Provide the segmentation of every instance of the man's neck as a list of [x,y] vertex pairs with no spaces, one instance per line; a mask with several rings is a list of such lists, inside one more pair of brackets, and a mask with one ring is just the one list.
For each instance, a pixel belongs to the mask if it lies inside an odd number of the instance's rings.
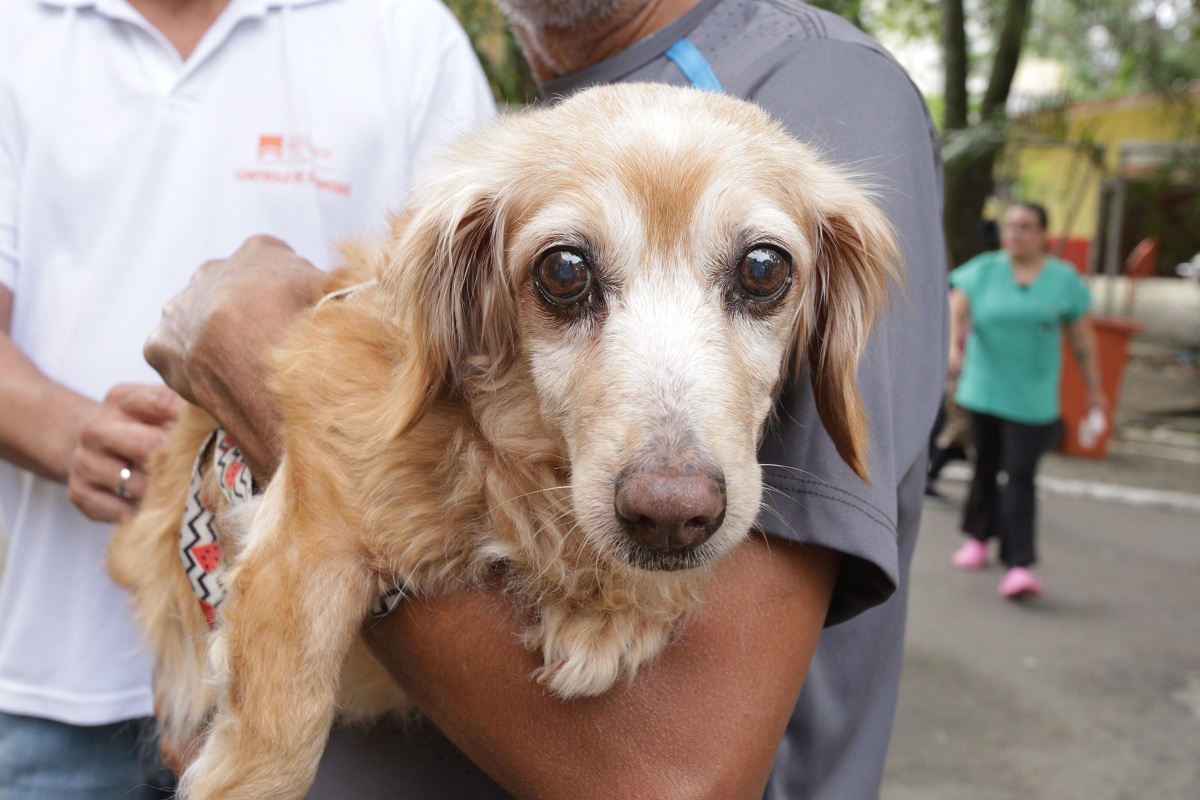
[[186,62],[207,31],[232,0],[128,0],[133,7],[171,43]]
[[634,44],[678,19],[697,5],[701,0],[630,0],[611,16],[603,20],[579,24],[570,29],[551,27],[537,27],[513,20],[513,29],[522,44],[535,78],[540,82],[575,72],[623,52]]

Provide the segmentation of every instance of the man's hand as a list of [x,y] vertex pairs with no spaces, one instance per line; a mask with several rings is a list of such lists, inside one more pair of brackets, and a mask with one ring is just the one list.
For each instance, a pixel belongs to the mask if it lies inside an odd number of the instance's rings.
[[[152,453],[164,443],[168,432],[184,406],[181,398],[165,386],[131,385],[115,386],[80,430],[70,464],[67,481],[70,499],[90,518],[97,521],[114,522],[131,513],[144,495],[147,485],[146,465]],[[123,478],[122,470],[128,469],[128,478]]]
[[324,285],[326,276],[282,242],[270,236],[255,236],[245,242],[230,258],[203,263],[187,287],[165,306],[162,319],[145,344],[144,356],[170,386],[187,400],[205,409],[223,425],[240,447],[254,474],[267,478],[279,462],[276,441],[278,417],[263,384],[268,350],[281,341],[296,316],[316,302]]

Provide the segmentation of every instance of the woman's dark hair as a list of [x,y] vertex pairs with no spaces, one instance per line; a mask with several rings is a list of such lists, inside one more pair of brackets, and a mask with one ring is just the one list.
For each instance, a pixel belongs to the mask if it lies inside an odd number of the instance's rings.
[[994,251],[1000,249],[1000,240],[999,227],[996,221],[988,219],[981,220],[979,228],[979,246],[982,251]]
[[1039,204],[1028,202],[1020,202],[1013,204],[1013,207],[1021,207],[1026,208],[1034,212],[1038,219],[1042,230],[1048,230],[1048,217],[1045,207]]

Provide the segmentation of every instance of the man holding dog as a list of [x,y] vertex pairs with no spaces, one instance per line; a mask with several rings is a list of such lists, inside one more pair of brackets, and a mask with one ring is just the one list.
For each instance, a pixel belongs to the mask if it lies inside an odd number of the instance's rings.
[[361,4],[331,0],[4,0],[0,5],[0,460],[0,502],[10,546],[0,589],[0,800],[95,800],[165,796],[152,787],[140,758],[152,749],[150,658],[142,649],[126,596],[104,573],[104,558],[112,522],[130,511],[146,487],[144,464],[183,405],[140,357],[144,335],[198,262],[263,230],[284,236],[323,266],[334,260],[333,240],[385,226],[385,206],[399,204],[414,166],[447,139],[494,115],[494,103],[468,40],[447,9],[432,0],[384,0]]
[[[433,722],[482,769],[516,797],[869,798],[878,794],[899,679],[907,573],[919,521],[925,462],[924,439],[944,376],[945,318],[940,166],[935,133],[917,89],[879,46],[839,18],[792,0],[502,0],[549,99],[598,83],[641,80],[717,88],[760,103],[798,137],[814,142],[833,159],[871,177],[900,241],[908,273],[860,366],[860,380],[872,433],[871,486],[860,481],[842,463],[819,423],[807,381],[799,380],[782,401],[780,422],[760,451],[771,511],[760,518],[761,531],[718,566],[703,608],[676,642],[629,687],[586,702],[563,703],[548,696],[528,677],[538,665],[513,635],[522,624],[500,594],[474,591],[407,604],[367,634],[376,651]],[[253,357],[230,362],[220,323],[246,322],[262,346],[279,338],[284,321],[315,299],[321,277],[280,243],[260,241],[231,260],[206,265],[147,346],[148,356],[170,383],[214,412],[242,444],[258,474],[268,474],[277,457],[269,435],[271,413],[256,390],[261,363]],[[390,778],[403,738],[348,741],[335,734],[312,797],[332,797],[354,779],[359,797],[400,797],[403,781]],[[476,774],[472,789],[453,789],[458,772],[434,765],[449,797],[503,797]],[[268,292],[277,302],[264,311],[263,286],[287,288]],[[252,286],[260,297],[251,305],[240,301]]]

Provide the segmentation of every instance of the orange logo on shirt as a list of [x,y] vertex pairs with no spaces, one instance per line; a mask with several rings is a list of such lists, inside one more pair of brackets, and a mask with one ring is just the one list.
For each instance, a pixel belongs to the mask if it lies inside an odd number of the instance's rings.
[[261,161],[268,158],[282,158],[283,152],[283,137],[280,135],[262,135],[259,137],[258,158]]
[[350,195],[350,185],[330,179],[327,174],[332,170],[332,153],[329,148],[318,146],[307,137],[299,135],[261,134],[258,138],[256,167],[235,170],[234,180],[240,182],[255,182],[279,184],[308,184],[320,189],[344,196]]

